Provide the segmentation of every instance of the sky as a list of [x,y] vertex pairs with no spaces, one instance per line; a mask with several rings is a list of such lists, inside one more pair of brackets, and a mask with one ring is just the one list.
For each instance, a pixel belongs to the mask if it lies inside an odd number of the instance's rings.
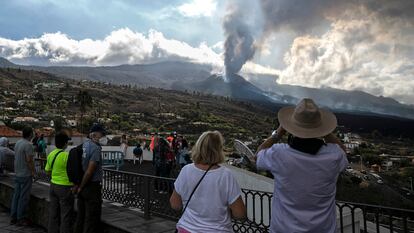
[[[218,70],[224,71],[225,55],[235,59],[248,47],[248,55],[239,60],[243,73],[261,73],[273,75],[278,83],[320,88],[329,87],[350,90],[361,90],[372,94],[390,97],[407,104],[414,104],[414,1],[410,0],[198,0],[73,0],[69,1],[51,0],[0,0],[0,56],[19,64],[48,65],[86,65],[90,66],[152,63],[165,60],[182,60],[212,65]],[[227,47],[229,39],[233,40],[233,47]]]

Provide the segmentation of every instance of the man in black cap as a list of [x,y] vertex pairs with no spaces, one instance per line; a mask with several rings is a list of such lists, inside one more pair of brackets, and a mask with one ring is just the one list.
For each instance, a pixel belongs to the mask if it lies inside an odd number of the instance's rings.
[[101,232],[100,227],[102,204],[102,187],[101,185],[103,172],[102,169],[102,158],[101,156],[102,146],[107,144],[106,132],[102,125],[98,124],[94,124],[90,130],[89,139],[84,142],[83,145],[82,166],[85,173],[81,183],[77,191],[78,195],[78,213],[75,228],[75,232],[84,233]]

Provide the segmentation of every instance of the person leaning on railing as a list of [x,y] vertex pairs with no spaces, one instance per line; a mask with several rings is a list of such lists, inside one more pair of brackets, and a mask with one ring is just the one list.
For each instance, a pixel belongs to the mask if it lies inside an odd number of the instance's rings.
[[51,180],[49,196],[50,197],[49,210],[48,233],[73,233],[74,202],[73,183],[69,181],[69,178],[66,170],[69,153],[65,150],[67,147],[70,139],[68,135],[63,132],[61,132],[55,135],[55,141],[56,149],[51,152],[47,157],[47,162],[44,170],[51,176]]
[[7,166],[9,165],[8,163],[11,157],[14,161],[15,152],[8,148],[9,141],[8,138],[4,137],[1,137],[0,140],[0,176],[3,175],[5,169],[6,171],[6,169],[10,170],[10,167]]
[[171,207],[176,210],[182,210],[182,215],[177,224],[177,231],[180,233],[195,232],[233,232],[231,218],[242,219],[246,218],[246,209],[241,196],[241,190],[237,182],[228,169],[218,164],[224,163],[223,146],[223,136],[217,131],[208,131],[201,135],[193,149],[192,156],[194,163],[184,166],[174,184],[174,190],[170,199]]
[[[280,125],[277,131],[258,148],[257,159],[257,169],[270,171],[274,176],[275,184],[270,229],[270,233],[288,233],[292,232],[321,233],[331,233],[336,232],[336,210],[335,206],[336,183],[340,172],[344,171],[348,164],[344,147],[338,138],[332,133],[337,125],[337,120],[334,114],[326,110],[319,109],[312,99],[304,99],[295,107],[286,107],[281,109],[278,114]],[[286,132],[290,133],[288,143],[278,143]]]

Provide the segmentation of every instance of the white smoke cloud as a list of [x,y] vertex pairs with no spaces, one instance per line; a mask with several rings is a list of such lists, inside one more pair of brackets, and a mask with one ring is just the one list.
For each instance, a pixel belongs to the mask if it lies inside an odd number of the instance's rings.
[[343,17],[332,19],[331,29],[320,36],[313,36],[305,35],[297,37],[294,41],[290,49],[285,55],[286,68],[279,72],[278,83],[291,84],[312,87],[330,87],[349,90],[361,90],[376,95],[391,96],[404,103],[412,104],[414,100],[414,47],[412,43],[414,39],[414,23],[407,18],[391,17],[386,17],[382,14],[363,7],[349,9],[344,13]]
[[[11,40],[0,37],[0,57],[4,57],[20,64],[57,65],[88,65],[92,66],[153,63],[168,60],[178,60],[211,65],[215,71],[223,71],[223,57],[220,46],[220,42],[210,47],[206,43],[202,42],[199,46],[194,47],[184,42],[178,40],[166,38],[162,33],[155,30],[150,30],[147,35],[133,31],[127,28],[123,28],[112,32],[102,40],[96,40],[88,39],[76,40],[71,38],[67,35],[60,32],[54,33],[47,33],[37,38],[27,38],[20,40]],[[256,64],[254,64],[245,70],[251,73],[263,73],[276,72],[270,68]]]
[[154,30],[150,30],[147,36],[141,33],[134,32],[127,28],[114,31],[102,40],[93,40],[89,39],[75,40],[62,33],[47,33],[38,38],[25,39],[16,41],[2,38],[0,38],[0,55],[8,59],[15,60],[29,61],[34,58],[41,59],[53,65],[110,65],[131,64],[155,62],[172,58],[200,63],[219,65],[220,55],[216,53],[203,42],[197,47],[193,47],[183,42],[177,40],[165,38],[163,34]]

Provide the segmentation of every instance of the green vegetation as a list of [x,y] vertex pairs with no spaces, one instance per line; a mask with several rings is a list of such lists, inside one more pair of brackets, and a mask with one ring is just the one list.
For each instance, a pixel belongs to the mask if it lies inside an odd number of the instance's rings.
[[[175,131],[189,135],[197,135],[206,130],[219,130],[226,136],[228,141],[237,136],[243,139],[260,135],[264,132],[269,132],[272,127],[273,118],[276,110],[268,109],[263,106],[254,105],[250,103],[242,102],[225,97],[206,95],[196,92],[183,92],[147,87],[132,86],[128,85],[118,86],[107,83],[62,79],[47,73],[24,70],[19,71],[11,69],[0,69],[0,78],[2,85],[0,89],[0,97],[3,101],[5,106],[10,106],[18,110],[5,112],[11,119],[18,116],[32,116],[40,119],[39,126],[48,126],[50,120],[62,119],[62,127],[66,125],[66,120],[78,120],[77,130],[86,133],[92,122],[102,121],[108,129],[114,133],[120,132],[130,134],[136,131],[146,133],[150,131]],[[26,100],[23,106],[18,105],[18,100]],[[9,95],[3,92],[7,90],[15,94]],[[11,124],[14,129],[20,126]],[[30,77],[30,81],[26,80]]]

